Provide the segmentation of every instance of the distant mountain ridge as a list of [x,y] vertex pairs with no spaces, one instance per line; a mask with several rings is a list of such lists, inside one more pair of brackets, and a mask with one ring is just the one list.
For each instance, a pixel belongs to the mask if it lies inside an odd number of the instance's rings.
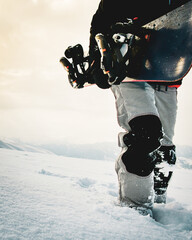
[[[11,139],[0,139],[0,148],[11,149],[21,151],[25,151],[43,153],[50,153],[54,154],[68,157],[81,158],[89,159],[104,160],[115,160],[120,152],[121,149],[119,148],[115,142],[109,142],[90,144],[79,144],[65,143],[65,142],[60,144],[54,143],[38,145],[28,143],[24,143],[20,141]],[[190,159],[192,159],[192,146],[183,146],[179,145],[178,147],[177,145],[177,155],[178,157],[182,157]]]
[[21,142],[21,141],[13,139],[0,139],[0,148],[15,150],[21,151],[25,151],[43,153],[50,153],[63,156],[77,158],[93,159],[98,160],[112,160],[116,159],[120,150],[117,146],[116,143],[107,143],[85,144],[78,144],[64,143],[60,144],[54,143],[39,145]]
[[51,153],[48,150],[44,149],[39,146],[34,145],[21,142],[22,141],[7,139],[2,139],[4,140],[0,140],[0,148],[15,150],[21,151],[25,151],[41,153]]

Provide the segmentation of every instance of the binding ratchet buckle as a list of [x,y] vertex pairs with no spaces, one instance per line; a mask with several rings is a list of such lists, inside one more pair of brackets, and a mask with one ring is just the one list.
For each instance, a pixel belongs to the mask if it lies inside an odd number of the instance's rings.
[[[83,88],[85,83],[86,82],[90,82],[90,69],[92,65],[92,64],[89,63],[89,57],[84,57],[84,53],[82,45],[78,44],[77,45],[68,47],[64,53],[65,57],[62,57],[60,60],[61,64],[63,65],[65,69],[68,73],[68,78],[69,82],[73,88]],[[72,59],[72,61],[71,62],[67,59]]]

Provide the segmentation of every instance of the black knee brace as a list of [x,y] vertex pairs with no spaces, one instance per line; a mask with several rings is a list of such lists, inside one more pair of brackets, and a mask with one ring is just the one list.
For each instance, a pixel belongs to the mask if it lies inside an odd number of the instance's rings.
[[132,119],[129,124],[131,128],[130,132],[124,136],[123,140],[125,144],[128,148],[126,152],[122,155],[122,160],[126,167],[127,171],[136,174],[140,176],[146,176],[150,174],[153,170],[155,165],[155,157],[154,150],[160,147],[161,143],[160,142],[163,136],[162,126],[160,120],[157,116],[151,115],[145,115],[147,116],[142,116]]

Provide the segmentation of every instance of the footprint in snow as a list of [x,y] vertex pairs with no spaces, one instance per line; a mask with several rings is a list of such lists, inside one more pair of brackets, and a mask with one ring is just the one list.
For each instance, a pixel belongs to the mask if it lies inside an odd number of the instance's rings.
[[47,171],[43,169],[37,173],[40,173],[38,174],[49,176],[61,178],[68,178],[66,176],[54,173]]
[[84,188],[88,188],[92,186],[96,183],[96,181],[88,178],[81,178],[83,179],[79,179],[77,183],[80,187]]

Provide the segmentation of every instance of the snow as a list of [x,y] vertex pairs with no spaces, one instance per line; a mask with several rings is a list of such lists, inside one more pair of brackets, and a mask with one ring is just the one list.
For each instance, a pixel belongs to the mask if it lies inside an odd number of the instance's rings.
[[23,151],[1,148],[0,155],[0,239],[5,240],[102,240],[135,240],[139,239],[144,240],[187,240],[192,239],[192,188],[191,184],[192,176],[192,159],[179,157],[178,163],[168,191],[168,200],[167,204],[155,204],[153,212],[154,219],[149,216],[142,216],[136,211],[127,207],[120,206],[118,202],[118,184],[113,161],[73,158],[63,156],[59,156],[52,153],[46,153]]

